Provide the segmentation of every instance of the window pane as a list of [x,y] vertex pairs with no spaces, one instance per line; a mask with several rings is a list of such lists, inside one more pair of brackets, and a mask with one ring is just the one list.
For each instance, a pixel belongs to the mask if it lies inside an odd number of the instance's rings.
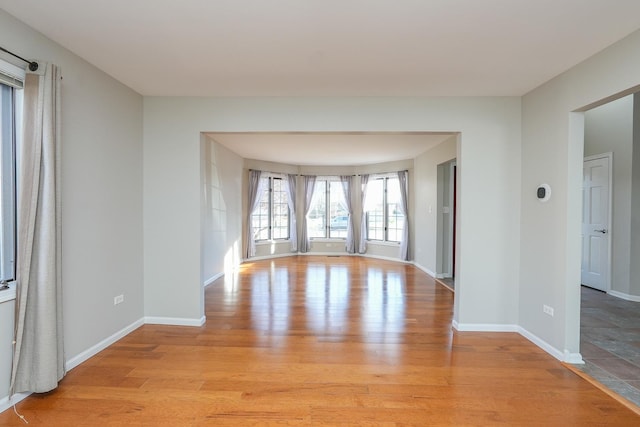
[[308,236],[311,238],[322,238],[326,237],[326,181],[316,181],[311,206],[307,218],[307,226]]
[[15,276],[15,229],[16,225],[15,218],[15,106],[14,89],[0,83],[0,206],[0,280],[13,280]]
[[383,179],[370,180],[367,186],[367,218],[368,240],[384,240],[384,206],[383,208],[384,198]]
[[272,239],[289,239],[289,218],[288,195],[286,190],[284,181],[279,178],[273,178],[272,182],[273,186],[272,195],[272,216],[273,220],[272,229]]
[[337,181],[332,181],[329,183],[330,217],[329,237],[334,238],[346,238],[347,234],[348,216],[349,216],[344,196],[341,182]]
[[252,224],[255,240],[269,240],[269,196],[270,194],[268,186],[268,178],[262,178],[265,191],[264,190],[259,203],[256,209],[252,214]]
[[399,182],[397,178],[387,178],[387,216],[388,220],[387,229],[387,240],[390,241],[400,242],[401,241],[405,218],[402,212],[401,204],[402,200],[400,190]]

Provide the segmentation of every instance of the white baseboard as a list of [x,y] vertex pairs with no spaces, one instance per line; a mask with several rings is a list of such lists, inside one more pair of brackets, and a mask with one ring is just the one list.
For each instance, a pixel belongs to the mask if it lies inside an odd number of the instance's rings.
[[398,258],[384,256],[365,254],[367,253],[363,254],[353,254],[351,255],[357,256],[366,257],[364,258],[378,259],[397,262],[405,264],[414,264],[413,261],[405,261]]
[[518,325],[498,324],[471,324],[459,323],[454,320],[453,325],[455,329],[461,332],[519,332]]
[[507,325],[480,323],[459,323],[454,320],[453,327],[460,332],[516,332],[524,337],[560,361],[575,364],[579,364],[584,363],[581,353],[572,353],[566,350],[562,352],[544,340],[533,334],[522,327],[517,325]]
[[119,340],[144,324],[143,318],[136,321],[110,336],[93,346],[79,354],[69,359],[65,363],[65,367],[66,371],[69,371]]
[[566,363],[573,364],[585,364],[585,363],[580,353],[571,353],[567,350],[565,350],[564,353],[564,358],[562,361]]
[[560,361],[573,364],[583,364],[584,362],[580,353],[572,353],[566,350],[564,352],[557,349],[545,341],[523,328],[517,325],[499,324],[461,324],[454,320],[453,325],[454,328],[459,331],[484,332],[516,332],[518,333]]
[[207,287],[208,286],[218,279],[224,276],[225,272],[221,272],[217,274],[204,281],[203,286],[203,287]]
[[358,254],[352,254],[345,252],[301,252],[296,254],[296,255],[305,256],[346,256],[344,257],[350,256],[354,256]]
[[10,408],[14,405],[18,403],[26,398],[32,394],[30,393],[15,393],[11,398],[8,396],[0,399],[0,413],[1,413]]
[[567,350],[561,351],[551,345],[522,327],[518,327],[518,332],[523,336],[536,345],[541,348],[554,357],[559,360],[563,362],[574,364],[583,364],[584,362],[580,353],[572,353]]
[[606,293],[608,294],[615,297],[634,302],[640,302],[640,296],[637,296],[611,290],[610,290]]
[[255,261],[265,260],[283,257],[296,256],[324,256],[343,257],[358,256],[368,258],[398,262],[406,264],[413,264],[413,261],[404,261],[398,258],[377,255],[354,253],[353,254],[345,252],[299,252],[293,253],[278,254],[254,257],[247,259],[243,259],[241,263],[245,263]]
[[518,332],[523,336],[536,345],[560,361],[564,361],[564,353],[530,332],[525,329],[521,327],[518,327]]
[[[135,330],[145,324],[154,324],[184,326],[203,326],[207,318],[204,315],[201,319],[196,319],[159,317],[146,317],[138,320],[77,355],[69,359],[65,363],[66,372],[71,370]],[[28,397],[32,393],[17,393],[11,398],[8,396],[0,399],[0,413],[10,408],[14,405]]]
[[202,316],[200,319],[182,318],[160,317],[149,316],[144,318],[144,323],[147,324],[165,325],[180,326],[192,326],[196,327],[203,326],[206,321],[206,316]]
[[424,272],[433,278],[436,278],[436,274],[432,271],[425,267],[415,262],[413,263],[415,267]]
[[303,253],[294,252],[291,252],[287,253],[283,253],[270,255],[258,256],[252,257],[247,259],[247,258],[242,259],[241,263],[244,263],[256,261],[265,260],[284,257],[294,256],[301,255],[306,255]]

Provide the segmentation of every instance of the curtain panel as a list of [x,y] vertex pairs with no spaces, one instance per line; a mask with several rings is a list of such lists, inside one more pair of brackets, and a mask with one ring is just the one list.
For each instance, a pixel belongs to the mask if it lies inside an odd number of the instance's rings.
[[360,176],[361,180],[361,205],[362,209],[360,231],[359,241],[358,248],[358,253],[362,254],[366,253],[367,227],[367,213],[365,208],[366,206],[366,198],[367,186],[369,178],[369,174],[364,174]]
[[400,249],[399,256],[401,260],[408,261],[409,257],[408,249],[409,243],[409,239],[408,196],[408,171],[399,171],[398,174],[399,185],[400,189],[401,201],[400,207],[405,218],[401,241],[400,244]]
[[59,68],[51,64],[40,64],[38,72],[26,74],[24,90],[23,140],[19,147],[18,210],[18,237],[17,284],[14,355],[11,374],[10,395],[20,392],[47,392],[54,389],[65,374],[63,340],[61,263],[60,148],[60,97],[61,75]]
[[349,215],[347,225],[347,233],[345,247],[346,252],[351,254],[355,253],[356,249],[355,239],[354,235],[353,218],[353,213],[352,192],[354,176],[340,176],[340,179],[344,197]]
[[299,251],[303,253],[309,252],[311,245],[308,235],[307,224],[307,216],[311,207],[314,191],[316,179],[316,176],[303,176],[304,202],[304,209],[302,219],[299,247]]
[[293,174],[288,174],[287,178],[288,204],[290,212],[289,219],[289,229],[290,231],[289,238],[291,245],[291,252],[297,252],[298,246],[297,232],[296,209],[296,188],[297,176]]
[[245,245],[246,247],[245,258],[248,259],[255,256],[256,250],[255,238],[252,223],[252,215],[260,202],[264,190],[264,186],[261,179],[262,175],[262,171],[250,170],[249,173],[248,198],[248,208],[246,222],[246,231],[247,229]]

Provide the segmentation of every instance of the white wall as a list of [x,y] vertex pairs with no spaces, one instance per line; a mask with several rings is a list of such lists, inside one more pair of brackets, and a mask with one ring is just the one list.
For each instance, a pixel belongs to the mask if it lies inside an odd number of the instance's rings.
[[[581,195],[584,131],[584,114],[574,111],[587,109],[615,94],[629,90],[640,83],[640,32],[636,32],[524,96],[522,104],[522,179],[520,285],[520,325],[555,348],[573,355],[579,351],[580,267],[581,246],[580,241]],[[539,203],[535,196],[535,188],[544,181],[552,187],[552,197],[547,203]],[[542,312],[543,303],[555,308],[555,317],[550,317]]]
[[146,97],[144,101],[144,144],[145,314],[153,316],[161,316],[198,321],[205,313],[200,291],[200,133],[234,131],[336,131],[422,131],[461,132],[458,163],[461,181],[461,213],[459,220],[460,242],[456,320],[461,324],[514,324],[517,320],[517,286],[519,274],[520,148],[520,98],[190,98]]
[[203,135],[201,147],[202,175],[201,189],[202,201],[202,223],[201,227],[202,235],[201,283],[206,284],[226,273],[231,273],[241,262],[242,234],[242,181],[243,159],[223,146]]
[[8,396],[9,391],[13,349],[12,340],[14,332],[15,302],[13,300],[0,303],[0,400]]
[[611,285],[612,290],[626,294],[630,294],[630,264],[632,180],[633,106],[633,94],[619,99],[585,112],[584,157],[610,152],[613,153],[612,166],[612,228],[610,234],[612,248],[611,255],[612,264]]
[[[62,88],[62,259],[64,336],[66,359],[71,359],[141,318],[143,314],[142,225],[142,97],[94,67],[0,10],[0,38],[3,46],[23,56],[51,62],[61,67],[63,77]],[[1,334],[0,352],[6,351],[9,336]],[[124,293],[125,302],[114,307],[112,297]],[[5,384],[0,384],[0,391],[5,390]]]
[[633,150],[632,187],[631,220],[631,225],[630,234],[631,238],[630,247],[630,281],[627,295],[617,295],[631,300],[640,301],[640,264],[632,261],[639,259],[640,255],[640,95],[637,91],[633,97],[633,129],[632,142]]
[[453,136],[446,141],[418,156],[415,160],[415,209],[414,216],[415,220],[414,235],[415,245],[414,258],[416,264],[433,275],[439,272],[437,261],[437,247],[438,215],[442,213],[438,211],[438,165],[456,157],[456,146],[457,136]]

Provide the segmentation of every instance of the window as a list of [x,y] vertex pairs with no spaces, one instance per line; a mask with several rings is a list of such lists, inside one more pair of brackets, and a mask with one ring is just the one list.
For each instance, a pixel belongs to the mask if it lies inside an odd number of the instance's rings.
[[16,211],[16,159],[15,155],[16,139],[16,107],[21,90],[0,82],[0,214],[0,280],[4,283],[15,279]]
[[312,238],[346,238],[349,215],[341,182],[336,179],[317,179],[315,185],[311,205],[307,218],[308,237]]
[[404,227],[405,219],[401,206],[402,200],[398,178],[394,177],[379,177],[369,181],[367,185],[367,200],[365,208],[366,213],[368,240],[373,240],[393,242],[401,242]]
[[252,214],[252,225],[256,241],[273,240],[285,240],[289,239],[289,217],[288,194],[285,181],[281,178],[275,177],[263,177],[261,184],[265,187],[257,209]]

